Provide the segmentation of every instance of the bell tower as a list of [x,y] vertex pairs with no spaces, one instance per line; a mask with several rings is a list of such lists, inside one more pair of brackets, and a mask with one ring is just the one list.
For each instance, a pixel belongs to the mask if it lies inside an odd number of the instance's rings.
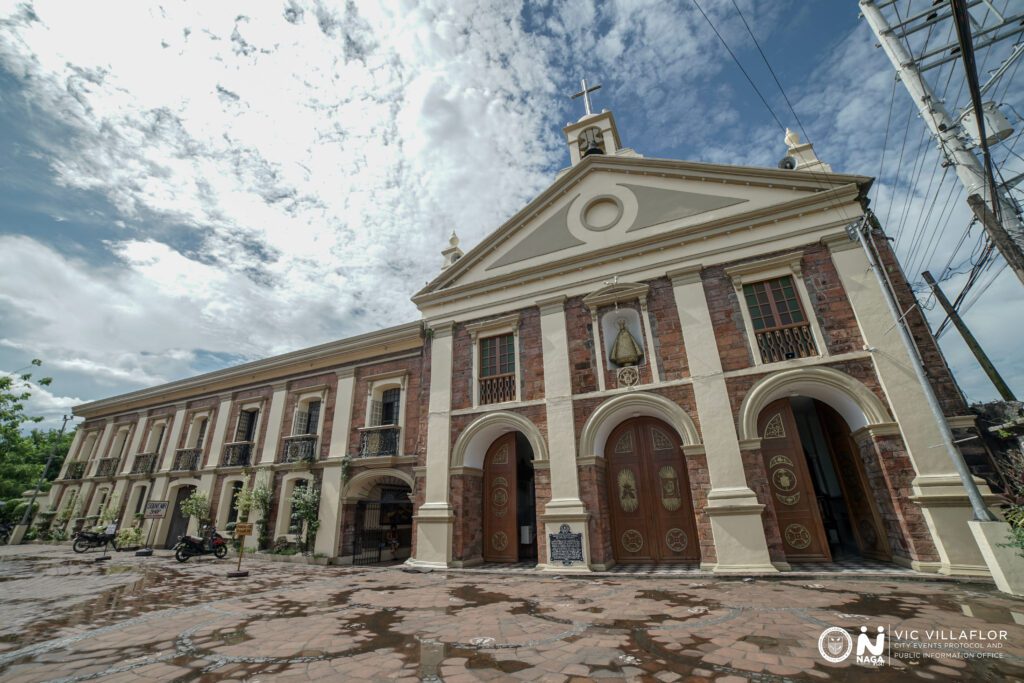
[[575,166],[588,156],[597,155],[615,155],[623,149],[618,134],[614,116],[607,109],[595,114],[592,110],[590,94],[601,88],[600,84],[588,87],[586,80],[581,79],[581,91],[572,95],[570,99],[583,98],[585,113],[577,122],[567,124],[563,131],[566,136],[569,149],[571,164]]

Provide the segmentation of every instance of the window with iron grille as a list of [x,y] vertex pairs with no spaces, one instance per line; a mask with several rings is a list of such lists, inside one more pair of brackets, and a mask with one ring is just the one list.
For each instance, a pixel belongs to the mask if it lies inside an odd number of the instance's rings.
[[800,303],[800,298],[792,276],[786,276],[744,285],[743,292],[758,348],[763,362],[768,363],[814,356],[817,351],[810,325]]
[[305,410],[296,410],[295,423],[292,434],[296,435],[317,434],[321,404],[320,400],[315,400],[308,403]]
[[484,378],[499,375],[515,373],[514,334],[506,334],[499,336],[480,339],[480,377]]

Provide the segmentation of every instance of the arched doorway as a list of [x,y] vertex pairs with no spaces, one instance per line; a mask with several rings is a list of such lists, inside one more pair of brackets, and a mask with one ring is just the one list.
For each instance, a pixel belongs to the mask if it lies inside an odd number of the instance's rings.
[[787,562],[823,562],[864,558],[891,561],[891,553],[875,496],[848,424],[836,410],[824,402],[804,396],[777,399],[766,406],[758,416],[758,433],[761,437],[761,451]]
[[356,475],[347,483],[342,496],[342,534],[340,555],[344,558],[351,557],[353,564],[364,565],[408,559],[411,553],[413,504],[412,497],[412,477],[401,471],[386,469],[363,471]]
[[165,547],[169,549],[174,547],[180,537],[186,534],[188,527],[189,518],[184,515],[181,510],[181,505],[197,488],[193,485],[184,485],[177,488],[176,495],[172,500],[170,521],[166,538]]
[[700,562],[700,552],[686,463],[674,431],[662,421],[649,417],[636,417],[622,423],[611,432],[605,447],[607,496],[614,558],[617,563],[657,563]]
[[483,543],[482,553],[484,561],[511,563],[537,559],[535,490],[532,448],[524,435],[518,432],[509,432],[496,439],[487,450],[483,465],[482,509]]

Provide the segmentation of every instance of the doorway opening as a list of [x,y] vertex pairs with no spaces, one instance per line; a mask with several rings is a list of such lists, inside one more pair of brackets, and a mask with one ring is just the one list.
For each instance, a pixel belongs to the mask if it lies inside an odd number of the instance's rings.
[[362,565],[407,559],[411,551],[413,505],[410,486],[395,477],[386,477],[372,489],[366,499],[357,501],[354,513],[353,564]]
[[197,488],[193,485],[187,485],[178,487],[177,494],[172,504],[171,517],[166,538],[165,547],[169,549],[174,547],[177,543],[180,537],[186,534],[188,527],[189,518],[184,515],[181,510],[181,505]]
[[537,559],[537,517],[533,461],[534,454],[527,438],[521,432],[511,432],[497,438],[488,450],[484,460],[482,501],[483,537],[482,555],[485,562],[517,563]]
[[845,420],[829,405],[810,397],[798,396],[776,400],[759,415],[759,432],[762,436],[762,451],[787,562],[824,562],[869,559],[891,562],[891,553],[872,488],[864,464]]

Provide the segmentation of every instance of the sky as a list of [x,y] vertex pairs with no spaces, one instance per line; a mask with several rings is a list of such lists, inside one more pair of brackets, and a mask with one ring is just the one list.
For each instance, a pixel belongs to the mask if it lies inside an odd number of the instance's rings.
[[[852,0],[702,0],[698,2],[769,103],[771,114],[691,0],[393,2],[0,2],[0,371],[15,372],[40,357],[54,384],[36,388],[29,409],[53,426],[73,405],[417,319],[409,297],[437,274],[452,229],[468,250],[549,185],[569,159],[560,128],[583,112],[570,98],[582,76],[602,85],[593,102],[615,112],[623,143],[646,156],[774,167],[786,151],[779,123],[801,131],[835,170],[881,177],[871,197],[913,281],[929,266],[952,298],[962,288],[981,239],[951,173],[943,178],[936,151]],[[979,282],[990,283],[964,317],[1017,394],[1024,394],[1024,361],[1016,350],[1024,331],[1020,283],[995,258]],[[940,339],[963,390],[971,401],[995,399],[995,392],[954,330]],[[954,109],[965,101],[952,93],[962,81],[959,62],[931,73]],[[1013,150],[1016,135],[992,150],[1007,178],[1024,168]],[[1023,111],[1015,69],[992,92],[999,101]],[[745,18],[783,88],[783,97],[744,24]],[[934,325],[942,319],[932,299],[920,296]]]

